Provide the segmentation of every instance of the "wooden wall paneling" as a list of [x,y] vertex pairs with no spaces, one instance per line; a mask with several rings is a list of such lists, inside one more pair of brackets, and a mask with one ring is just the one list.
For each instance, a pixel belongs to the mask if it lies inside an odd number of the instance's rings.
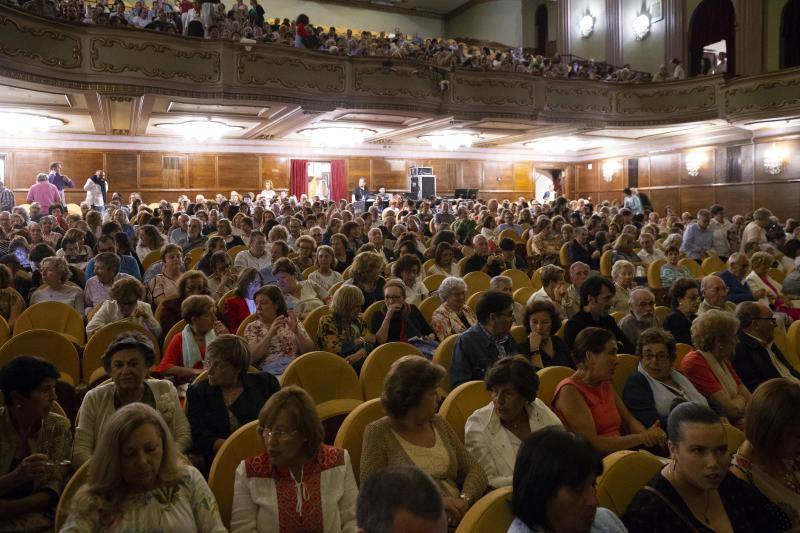
[[[143,188],[176,188],[181,186],[181,183],[172,182],[165,176],[164,167],[164,156],[162,153],[150,152],[142,152],[140,155],[140,169],[139,186]],[[112,177],[113,176],[109,175],[109,182],[113,184]],[[173,178],[171,172],[169,178]]]
[[185,185],[186,189],[215,189],[218,187],[217,183],[216,156],[204,154],[191,154],[188,159],[188,164],[187,177]]
[[723,184],[728,182],[728,147],[722,146],[724,147],[715,147],[712,151],[715,162],[715,166],[713,178],[713,183],[718,183]]
[[406,159],[399,159],[372,158],[371,161],[371,168],[372,180],[374,187],[369,187],[376,192],[378,188],[383,187],[390,191],[393,190],[408,191],[408,172]]
[[650,170],[650,187],[670,185],[676,185],[679,183],[678,166],[680,158],[678,154],[674,153],[662,154],[651,155],[649,164]]
[[742,183],[748,183],[753,182],[755,178],[754,157],[754,147],[752,144],[749,144],[741,146],[741,157]]
[[442,195],[450,196],[453,194],[458,178],[458,161],[446,159],[427,160],[426,164],[432,167],[436,176],[437,184],[437,195],[444,196]]
[[483,167],[481,161],[467,160],[460,162],[461,170],[457,188],[482,189],[483,173]]
[[[75,188],[81,190],[89,177],[95,174],[97,170],[103,169],[103,153],[100,151],[69,151],[59,150],[50,152],[51,161],[57,161],[61,162],[64,169],[64,174],[70,177],[75,182]],[[110,182],[112,176],[107,176]]]
[[756,183],[755,188],[754,207],[768,207],[775,215],[781,219],[798,216],[798,206],[800,203],[800,183],[796,182],[790,183]]
[[128,152],[107,152],[105,157],[106,165],[106,172],[109,182],[109,186],[112,191],[127,190],[135,191],[141,188],[138,182],[139,174],[139,154]]
[[260,156],[261,187],[266,180],[271,180],[274,189],[289,189],[290,163],[289,158],[281,157]]
[[754,186],[751,184],[744,185],[720,186],[714,188],[715,194],[715,203],[724,207],[726,218],[730,218],[734,214],[743,214],[754,210],[755,206],[753,205],[754,195]]
[[363,177],[367,179],[367,183],[369,190],[376,191],[378,186],[373,187],[371,175],[371,162],[369,158],[351,158],[348,160],[347,171],[347,190],[352,191],[356,188],[359,178]]
[[699,209],[707,208],[714,203],[714,189],[711,187],[681,187],[680,191],[681,207],[681,212],[689,211],[694,216]]
[[261,186],[259,172],[259,156],[246,154],[217,155],[218,182],[218,186],[225,189],[229,188],[239,191],[241,195],[246,191],[261,191]]
[[[769,142],[761,143],[755,145],[754,171],[756,181],[770,181],[794,179],[800,179],[800,139],[794,139],[774,143]],[[784,161],[782,171],[778,174],[769,174],[766,170],[763,163],[764,157],[768,150],[772,148],[773,144],[778,149],[784,150],[788,155],[788,161]]]
[[37,174],[42,172],[47,173],[52,159],[49,150],[15,150],[12,152],[13,170],[7,160],[6,168],[7,180],[5,185],[14,188],[28,188],[35,183]]
[[533,170],[532,162],[521,162],[519,163],[513,163],[513,178],[514,182],[512,187],[515,191],[519,191],[520,195],[525,196],[531,196],[534,191]]
[[595,198],[594,196],[592,200],[598,203],[606,201],[612,202],[617,201],[621,205],[623,200],[624,194],[620,191],[598,191]]
[[598,190],[598,176],[600,163],[598,160],[593,162],[574,165],[575,175],[576,192],[578,196],[586,196],[586,192],[593,192]]
[[638,157],[638,188],[646,188],[651,186],[650,175],[650,157]]
[[654,207],[659,213],[663,214],[668,206],[672,207],[679,215],[681,211],[680,202],[680,190],[677,188],[666,188],[664,189],[651,189],[646,191]]
[[487,191],[506,191],[513,190],[515,182],[514,176],[513,165],[511,162],[505,162],[483,161],[483,180],[481,189]]

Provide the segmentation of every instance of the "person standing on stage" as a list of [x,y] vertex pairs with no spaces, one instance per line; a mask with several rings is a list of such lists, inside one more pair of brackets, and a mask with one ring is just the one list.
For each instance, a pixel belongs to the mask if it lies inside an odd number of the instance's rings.
[[355,202],[366,201],[368,196],[370,193],[367,187],[366,180],[364,177],[360,177],[358,182],[358,186],[354,189],[353,197]]
[[48,174],[48,181],[54,185],[55,185],[58,190],[62,205],[66,205],[64,188],[74,188],[74,182],[68,177],[62,174],[63,168],[60,162],[54,162],[50,164],[50,170]]

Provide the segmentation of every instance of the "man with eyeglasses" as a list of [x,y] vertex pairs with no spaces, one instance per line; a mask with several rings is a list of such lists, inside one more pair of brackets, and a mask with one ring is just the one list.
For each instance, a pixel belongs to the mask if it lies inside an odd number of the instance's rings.
[[704,277],[701,282],[701,292],[704,300],[700,303],[697,314],[700,315],[707,311],[714,309],[730,313],[734,313],[737,305],[727,299],[728,295],[728,289],[724,281],[718,276],[713,274]]
[[774,342],[774,331],[777,324],[772,312],[767,305],[756,302],[742,302],[736,307],[735,316],[740,322],[738,337],[739,342],[736,349],[736,354],[732,361],[735,369],[745,386],[752,392],[762,383],[772,378],[787,378],[800,383],[800,373],[788,361]]

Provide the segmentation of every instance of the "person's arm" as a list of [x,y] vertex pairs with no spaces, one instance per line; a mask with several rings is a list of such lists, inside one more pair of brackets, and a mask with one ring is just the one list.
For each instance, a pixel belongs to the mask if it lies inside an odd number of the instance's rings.
[[78,422],[75,431],[72,452],[72,467],[76,469],[92,457],[96,436],[96,419],[98,412],[101,407],[100,403],[101,399],[98,393],[99,387],[88,392],[84,398],[79,409],[77,418]]
[[299,354],[309,353],[315,349],[315,344],[313,340],[304,328],[302,322],[296,322],[295,331],[299,350]]
[[453,389],[459,385],[472,379],[472,371],[470,362],[470,358],[464,345],[464,336],[462,333],[458,339],[455,346],[451,364],[450,372],[451,388]]
[[164,374],[175,376],[181,378],[188,377],[200,373],[193,369],[183,367],[182,346],[182,332],[178,332],[172,339],[163,357],[156,370]]
[[92,190],[92,185],[93,183],[90,177],[86,182],[83,188],[84,190],[88,192]]
[[387,306],[387,311],[381,315],[383,315],[382,321],[380,315],[376,313],[372,318],[372,329],[375,333],[375,336],[378,344],[383,344],[389,341],[389,333],[392,318],[396,312],[400,312],[397,304],[392,304],[391,306]]
[[230,523],[231,531],[246,533],[256,533],[257,527],[258,507],[252,497],[246,473],[246,466],[243,460],[238,466],[235,473],[231,518]]
[[196,530],[199,531],[213,533],[228,533],[222,522],[214,494],[211,491],[206,481],[197,469],[193,467],[186,467],[190,469],[191,482],[189,484],[191,492],[191,507],[193,511]]
[[473,456],[469,453],[464,445],[447,422],[441,418],[437,419],[442,423],[437,427],[444,430],[444,439],[456,457],[458,470],[457,468],[458,483],[463,494],[470,498],[470,505],[475,503],[485,492],[487,485],[487,476],[483,469]]
[[665,427],[665,417],[661,417],[656,409],[655,402],[652,390],[647,380],[642,378],[638,372],[633,374],[626,383],[623,394],[623,401],[625,405],[631,413],[643,426],[648,427],[657,421],[661,421],[663,427]]
[[168,386],[168,393],[172,407],[173,412],[170,430],[177,446],[179,452],[186,453],[190,450],[192,445],[191,434],[191,429],[188,420],[180,402],[175,386],[171,382],[165,382]]
[[113,317],[109,309],[109,304],[110,300],[106,300],[94,314],[87,324],[86,329],[87,335],[90,336],[103,327],[113,321]]
[[198,394],[198,388],[202,385],[190,385],[186,392],[187,419],[189,423],[194,450],[207,457],[212,456],[216,449],[215,443],[219,440],[218,435],[213,432],[211,426],[208,421],[213,412],[212,406],[206,402],[206,395]]
[[468,418],[465,428],[465,447],[483,469],[488,479],[488,483],[491,487],[498,488],[512,485],[513,476],[501,476],[496,467],[492,455],[489,450],[490,443],[484,431],[479,427],[477,427],[476,412]]
[[726,417],[730,419],[735,420],[742,418],[744,415],[744,409],[746,405],[746,402],[738,400],[739,396],[733,399],[722,389],[719,390],[709,395],[711,399],[721,406]]
[[345,474],[342,495],[339,501],[339,510],[341,525],[341,531],[344,533],[355,533],[357,529],[356,516],[356,509],[358,494],[358,487],[355,478],[349,454],[347,450],[343,450],[344,456],[344,464]]
[[387,445],[384,432],[389,430],[386,426],[381,427],[377,425],[380,421],[376,421],[366,426],[363,438],[362,452],[360,466],[360,482],[361,486],[374,472],[388,466]]

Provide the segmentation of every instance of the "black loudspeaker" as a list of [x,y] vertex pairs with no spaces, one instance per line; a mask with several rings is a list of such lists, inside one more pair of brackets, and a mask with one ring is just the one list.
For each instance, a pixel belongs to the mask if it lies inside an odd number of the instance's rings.
[[409,177],[409,193],[415,198],[419,198],[420,190],[420,176],[414,174]]
[[430,198],[436,196],[436,175],[422,175],[417,177],[421,180],[421,198]]

